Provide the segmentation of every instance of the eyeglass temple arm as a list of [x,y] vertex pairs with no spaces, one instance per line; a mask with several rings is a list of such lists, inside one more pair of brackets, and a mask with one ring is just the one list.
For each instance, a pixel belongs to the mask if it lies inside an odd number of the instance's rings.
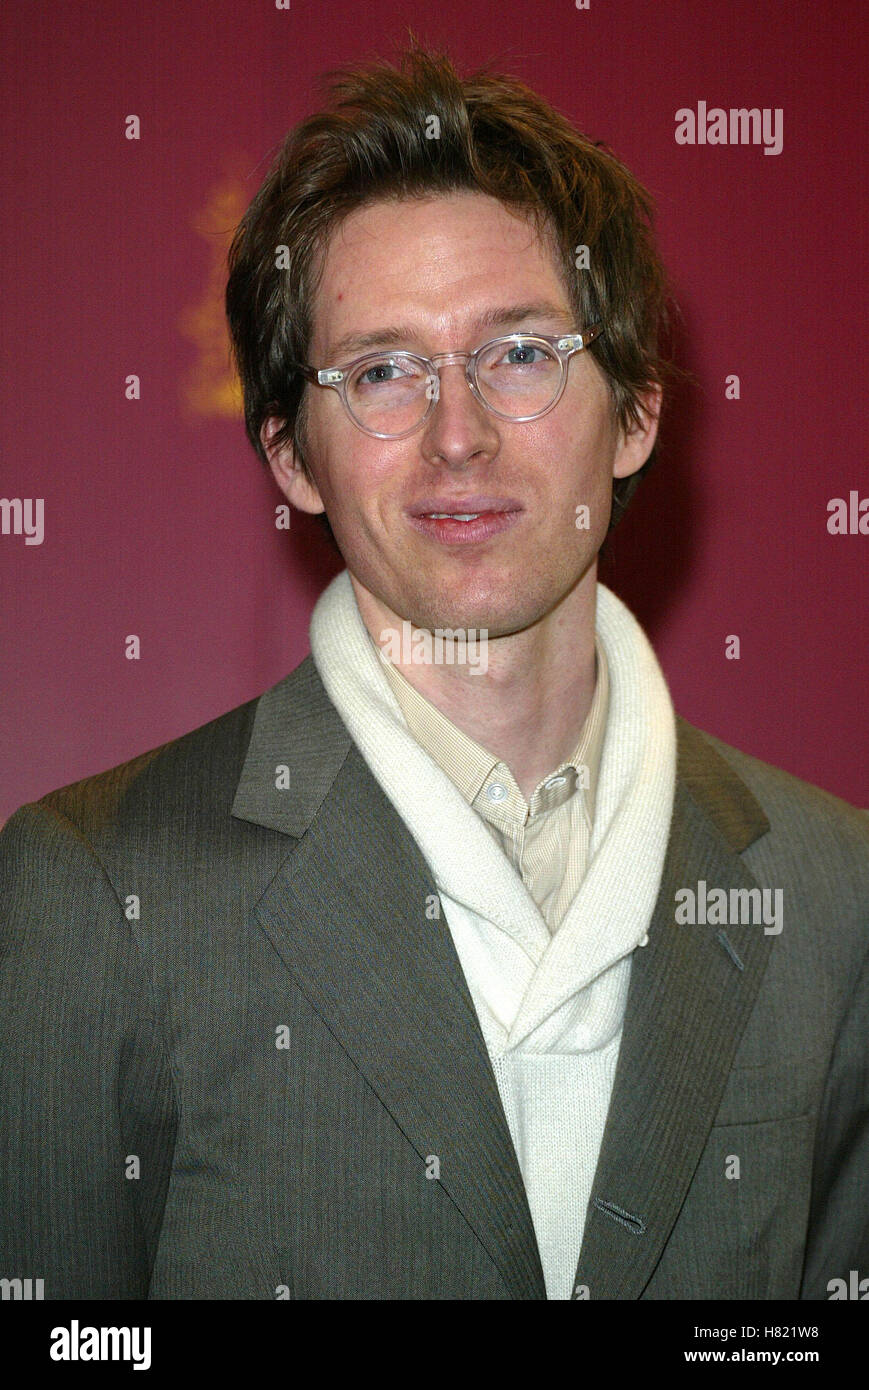
[[312,383],[317,381],[317,374],[313,369],[306,365],[291,360],[288,364],[291,369],[297,372]]
[[603,324],[599,322],[584,330],[581,334],[566,335],[557,341],[556,346],[560,349],[575,352],[585,348],[603,332]]
[[[292,362],[291,367],[312,383],[323,385],[339,385],[345,373],[340,368],[328,368],[316,370],[303,364]],[[557,347],[574,352],[586,347],[603,332],[603,324],[599,322],[586,329],[580,334],[568,335],[558,340]],[[438,359],[448,356],[455,357],[463,357],[469,354],[439,354]]]

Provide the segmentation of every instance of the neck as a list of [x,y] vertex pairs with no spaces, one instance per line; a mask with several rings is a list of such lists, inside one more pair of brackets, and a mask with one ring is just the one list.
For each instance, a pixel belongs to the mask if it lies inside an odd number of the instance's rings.
[[[597,569],[596,561],[560,603],[541,620],[519,633],[488,639],[488,669],[474,672],[469,666],[419,663],[393,658],[393,664],[414,688],[469,737],[507,765],[527,802],[541,780],[573,755],[592,702],[595,685],[595,604]],[[357,605],[369,634],[378,646],[383,628],[400,626],[401,620],[358,584],[351,574]]]

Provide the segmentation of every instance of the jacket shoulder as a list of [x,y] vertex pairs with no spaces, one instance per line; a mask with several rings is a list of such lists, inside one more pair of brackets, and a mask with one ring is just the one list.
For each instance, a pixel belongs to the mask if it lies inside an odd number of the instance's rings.
[[228,816],[249,745],[258,706],[265,695],[286,687],[288,698],[305,699],[307,659],[269,690],[177,737],[107,769],[52,790],[40,798],[19,808],[10,820],[18,822],[28,814],[37,818],[67,821],[94,846],[111,839],[185,815],[195,821],[198,835],[216,834]]
[[860,808],[814,784],[728,744],[708,731],[699,729],[681,720],[694,734],[698,735],[717,752],[749,787],[763,807],[790,807],[794,812],[798,809],[811,820],[851,831],[865,845],[869,845],[869,810]]
[[781,892],[787,926],[773,954],[779,971],[788,978],[782,992],[795,998],[802,989],[815,997],[823,979],[829,1008],[841,1011],[869,954],[869,813],[820,788],[730,745],[715,736],[680,721],[680,744],[693,752],[686,754],[686,763],[703,771],[704,780],[689,789],[714,806],[719,787],[737,779],[744,797],[753,799],[753,836],[740,852],[759,887]]
[[694,763],[707,763],[712,769],[708,780],[716,782],[715,767],[726,767],[728,776],[735,775],[749,791],[769,825],[768,833],[759,842],[776,855],[799,863],[808,871],[822,871],[825,877],[841,873],[864,894],[864,903],[869,894],[869,812],[811,783],[728,744],[709,732],[698,729],[679,717],[680,743],[692,747],[705,746],[714,756],[710,759],[695,756]]

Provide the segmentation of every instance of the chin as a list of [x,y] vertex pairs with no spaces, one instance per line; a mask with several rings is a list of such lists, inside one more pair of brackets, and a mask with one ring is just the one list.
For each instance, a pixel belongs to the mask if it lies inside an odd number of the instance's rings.
[[486,631],[490,639],[511,635],[533,625],[546,614],[546,607],[526,600],[517,605],[515,594],[498,600],[468,603],[460,600],[434,605],[424,602],[414,609],[410,619],[414,626],[430,630],[447,629]]
[[572,569],[563,575],[526,570],[521,578],[515,574],[500,576],[497,582],[476,586],[472,589],[448,586],[418,595],[412,620],[417,626],[487,629],[490,638],[502,637],[524,631],[539,622],[555,609],[575,587],[583,576]]

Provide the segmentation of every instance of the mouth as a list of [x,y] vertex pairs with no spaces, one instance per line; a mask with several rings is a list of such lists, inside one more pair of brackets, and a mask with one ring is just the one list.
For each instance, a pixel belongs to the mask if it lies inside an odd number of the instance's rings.
[[516,499],[477,496],[452,502],[445,499],[425,499],[408,509],[408,517],[415,530],[441,543],[450,545],[476,543],[487,540],[515,526],[524,510]]

